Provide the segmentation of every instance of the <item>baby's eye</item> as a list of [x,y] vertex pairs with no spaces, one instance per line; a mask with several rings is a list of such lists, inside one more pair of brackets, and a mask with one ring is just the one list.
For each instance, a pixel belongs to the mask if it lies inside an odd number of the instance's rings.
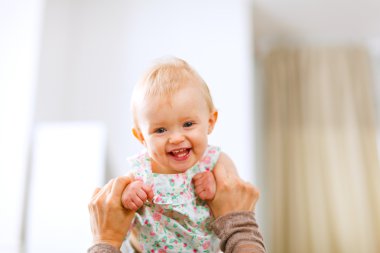
[[159,128],[157,129],[153,132],[160,134],[165,132],[167,130],[164,128]]
[[185,122],[183,125],[183,127],[191,127],[193,124],[193,122]]

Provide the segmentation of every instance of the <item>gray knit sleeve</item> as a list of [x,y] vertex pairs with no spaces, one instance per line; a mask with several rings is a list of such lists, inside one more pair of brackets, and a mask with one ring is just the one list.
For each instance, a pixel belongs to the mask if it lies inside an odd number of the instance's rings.
[[230,253],[237,253],[241,252],[252,253],[265,253],[265,248],[262,235],[259,230],[258,226],[256,222],[254,212],[234,212],[218,218],[211,224],[212,229],[220,239],[220,247],[223,252]]
[[87,253],[120,253],[122,252],[118,249],[112,246],[107,244],[99,243],[94,245],[88,249]]

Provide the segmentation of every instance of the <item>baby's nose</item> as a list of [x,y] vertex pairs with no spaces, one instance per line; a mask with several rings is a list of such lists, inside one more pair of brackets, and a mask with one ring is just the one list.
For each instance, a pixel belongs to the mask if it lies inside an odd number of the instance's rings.
[[177,144],[184,141],[185,138],[183,134],[179,132],[175,132],[171,134],[169,138],[169,143],[173,144]]

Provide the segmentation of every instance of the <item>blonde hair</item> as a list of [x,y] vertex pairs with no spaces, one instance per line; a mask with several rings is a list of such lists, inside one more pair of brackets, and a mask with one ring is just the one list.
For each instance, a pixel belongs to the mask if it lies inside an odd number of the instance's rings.
[[216,110],[214,105],[212,99],[208,86],[198,73],[185,61],[175,57],[170,57],[172,58],[161,59],[148,70],[134,88],[131,101],[131,107],[135,128],[138,124],[137,117],[137,104],[142,100],[151,97],[151,96],[170,97],[182,88],[192,86],[198,87],[208,106],[210,113]]

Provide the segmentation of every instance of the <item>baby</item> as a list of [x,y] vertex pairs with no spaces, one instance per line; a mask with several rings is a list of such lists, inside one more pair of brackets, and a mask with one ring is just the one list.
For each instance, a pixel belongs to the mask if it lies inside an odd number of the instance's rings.
[[137,211],[129,243],[138,251],[145,252],[219,252],[217,236],[208,227],[212,220],[212,215],[205,201],[214,199],[216,191],[216,185],[212,171],[231,159],[217,147],[208,145],[208,135],[212,132],[218,117],[218,113],[213,103],[208,87],[201,77],[183,60],[176,58],[172,58],[155,65],[147,72],[135,88],[132,98],[132,110],[134,121],[133,134],[146,148],[145,152],[129,159],[133,175],[137,180],[128,185],[123,194],[122,201],[125,208]]

